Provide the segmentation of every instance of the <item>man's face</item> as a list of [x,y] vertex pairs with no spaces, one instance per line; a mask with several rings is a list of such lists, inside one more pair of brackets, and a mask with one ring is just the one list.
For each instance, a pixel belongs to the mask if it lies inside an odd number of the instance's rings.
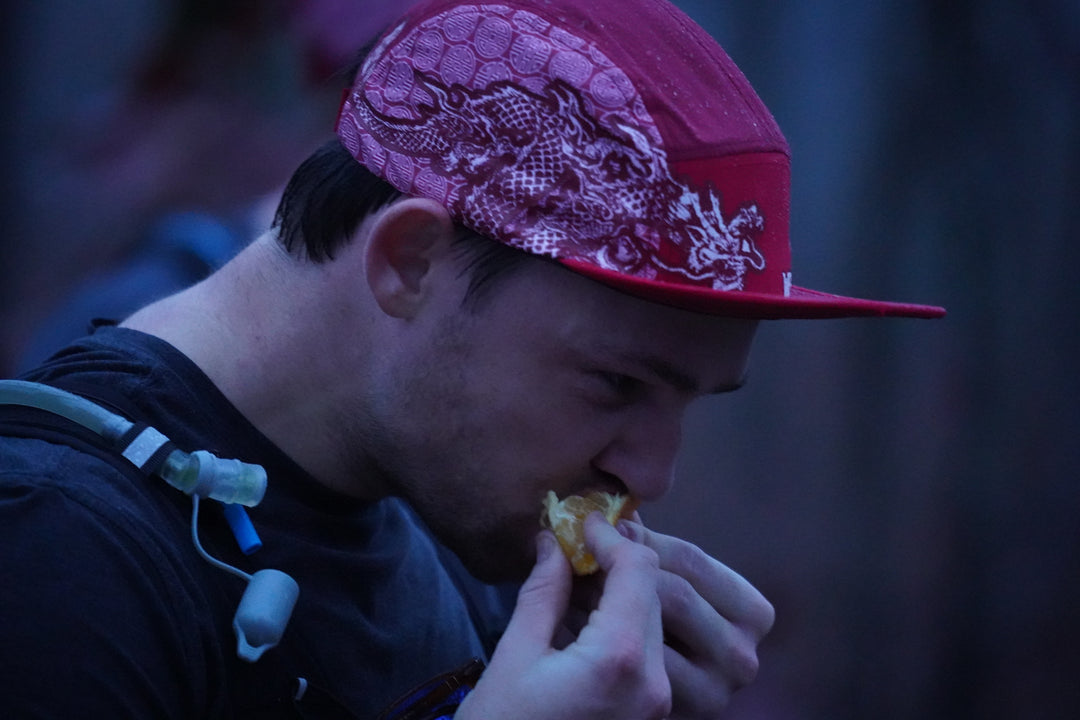
[[645,502],[662,498],[672,483],[684,412],[689,402],[702,395],[734,389],[742,381],[756,322],[698,315],[632,298],[546,262],[537,261],[504,278],[475,310],[463,310],[456,300],[439,304],[437,312],[417,325],[404,353],[396,354],[380,416],[386,419],[378,461],[400,491],[446,545],[457,553],[473,573],[488,579],[523,578],[532,565],[542,499],[550,489],[562,496],[596,490],[630,493]]

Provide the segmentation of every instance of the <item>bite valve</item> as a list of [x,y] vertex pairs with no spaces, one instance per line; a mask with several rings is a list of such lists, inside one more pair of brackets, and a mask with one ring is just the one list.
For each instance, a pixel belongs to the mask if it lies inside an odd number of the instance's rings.
[[233,628],[237,638],[237,652],[239,657],[248,662],[256,662],[266,650],[276,646],[281,640],[298,598],[299,588],[295,580],[283,572],[272,569],[264,569],[257,572],[251,577],[234,617]]
[[221,459],[208,451],[200,450],[189,454],[176,449],[167,457],[159,474],[169,484],[185,493],[213,499],[226,503],[235,503],[251,507],[257,505],[263,498],[267,485],[267,475],[262,466],[243,462],[235,459]]

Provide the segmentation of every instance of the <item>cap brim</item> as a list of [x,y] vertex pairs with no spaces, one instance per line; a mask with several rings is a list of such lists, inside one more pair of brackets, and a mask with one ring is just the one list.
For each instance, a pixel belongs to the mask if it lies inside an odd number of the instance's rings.
[[904,317],[930,319],[943,317],[946,313],[944,307],[846,297],[793,286],[787,296],[768,293],[736,291],[719,291],[704,287],[649,280],[621,274],[579,261],[560,259],[560,263],[578,273],[621,291],[643,299],[700,313],[732,317],[766,319],[820,319],[854,317]]

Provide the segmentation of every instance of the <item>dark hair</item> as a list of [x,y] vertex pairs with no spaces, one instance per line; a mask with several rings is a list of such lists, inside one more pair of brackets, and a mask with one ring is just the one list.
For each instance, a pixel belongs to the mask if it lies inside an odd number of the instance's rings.
[[[298,167],[285,188],[275,214],[273,225],[278,231],[278,240],[290,254],[316,262],[332,260],[335,252],[346,244],[366,217],[404,194],[362,165],[335,139],[324,144]],[[479,234],[455,221],[455,245],[470,277],[465,303],[473,307],[490,289],[496,280],[534,256]]]
[[296,170],[284,190],[275,214],[273,225],[278,231],[278,239],[292,255],[306,257],[316,262],[332,260],[336,250],[344,245],[357,229],[364,218],[402,195],[399,191],[358,163],[336,139],[326,143],[305,160]]

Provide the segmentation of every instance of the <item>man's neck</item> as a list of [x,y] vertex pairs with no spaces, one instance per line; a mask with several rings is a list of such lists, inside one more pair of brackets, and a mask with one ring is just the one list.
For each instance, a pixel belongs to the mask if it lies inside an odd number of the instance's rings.
[[[293,267],[297,261],[287,256],[269,235],[256,241],[215,274],[192,287],[150,305],[123,321],[122,326],[146,332],[170,343],[197,365],[250,422],[323,485],[350,495],[373,499],[386,495],[376,474],[345,466],[358,460],[354,449],[363,440],[343,437],[344,427],[338,405],[345,393],[358,391],[355,385],[364,373],[352,357],[346,374],[342,372],[346,360],[336,355],[341,339],[324,331],[319,304],[323,283],[304,280],[325,271],[321,266]],[[362,476],[372,487],[363,487]]]

